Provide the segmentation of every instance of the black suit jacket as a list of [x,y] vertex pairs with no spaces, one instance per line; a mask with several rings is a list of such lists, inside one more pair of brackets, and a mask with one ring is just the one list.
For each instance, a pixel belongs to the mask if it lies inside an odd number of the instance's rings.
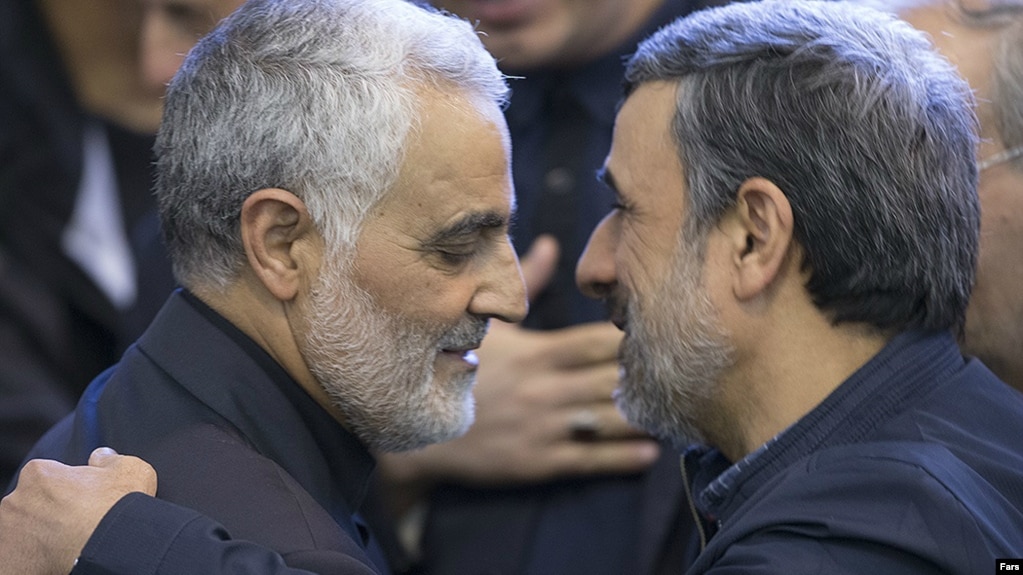
[[[186,292],[175,293],[137,344],[130,348],[120,363],[103,374],[87,389],[75,411],[45,436],[29,456],[51,458],[71,464],[84,464],[93,448],[105,444],[124,454],[138,455],[153,465],[159,476],[159,498],[197,511],[220,523],[189,539],[176,533],[196,518],[191,515],[179,525],[170,510],[160,517],[149,516],[144,532],[133,531],[131,538],[115,535],[137,527],[136,523],[104,521],[84,551],[90,562],[116,572],[145,573],[147,565],[169,554],[176,558],[170,570],[152,573],[221,573],[227,556],[238,560],[237,543],[215,544],[226,537],[260,544],[280,554],[288,565],[320,573],[376,573],[387,568],[375,566],[369,533],[356,514],[373,468],[373,460],[362,444],[329,416],[266,353],[231,324]],[[242,565],[270,573],[267,553],[258,553]]]

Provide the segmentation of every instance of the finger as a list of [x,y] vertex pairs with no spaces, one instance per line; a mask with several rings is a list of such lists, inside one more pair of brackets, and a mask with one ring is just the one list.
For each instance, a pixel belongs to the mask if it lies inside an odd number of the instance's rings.
[[534,383],[538,389],[542,389],[549,405],[568,407],[583,407],[591,404],[604,402],[610,405],[612,401],[612,395],[619,382],[619,368],[617,363],[604,363],[588,367],[554,372],[545,377],[537,378]]
[[102,467],[110,465],[115,461],[117,455],[118,455],[116,451],[108,447],[99,447],[92,451],[88,460],[88,465],[96,467]]
[[532,302],[547,287],[556,270],[560,252],[558,242],[551,235],[542,235],[534,240],[529,249],[519,260],[528,297]]
[[148,463],[140,458],[128,456],[119,456],[118,467],[123,469],[124,474],[132,483],[132,488],[136,490],[152,496],[156,495],[158,488],[158,479],[155,469]]
[[593,442],[620,441],[620,440],[649,438],[648,434],[633,427],[622,415],[613,403],[608,402],[570,410],[565,410],[561,419],[565,438],[579,440],[575,431],[577,423],[581,420],[585,420],[590,429],[586,436],[586,441]]
[[561,476],[589,476],[593,475],[638,473],[646,469],[656,461],[660,453],[660,447],[653,439],[591,443],[575,442],[567,442],[559,449],[553,453],[552,460],[548,462],[550,475]]
[[614,325],[608,322],[596,322],[543,332],[546,346],[546,355],[555,367],[568,368],[603,362],[617,361],[618,353],[623,335]]
[[50,477],[58,475],[67,466],[57,461],[48,459],[32,459],[25,463],[19,472],[18,477],[18,482],[19,486],[23,482],[33,483],[45,480]]
[[89,459],[89,465],[93,467],[101,467],[109,470],[115,474],[126,488],[132,491],[139,491],[151,495],[155,495],[157,490],[157,476],[153,467],[145,461],[137,457],[117,454],[115,450],[105,447],[101,447],[93,451]]

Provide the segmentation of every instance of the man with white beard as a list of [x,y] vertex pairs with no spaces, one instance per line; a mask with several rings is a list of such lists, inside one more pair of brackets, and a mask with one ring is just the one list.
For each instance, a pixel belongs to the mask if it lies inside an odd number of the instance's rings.
[[968,87],[920,34],[893,17],[845,3],[767,1],[706,11],[668,26],[643,43],[626,68],[626,94],[602,177],[617,196],[616,206],[594,231],[576,272],[579,284],[589,295],[606,300],[613,320],[624,332],[618,405],[631,422],[684,448],[683,469],[699,531],[687,573],[981,573],[993,570],[997,558],[1023,557],[1023,398],[975,359],[964,359],[955,340],[964,323],[978,254],[978,210],[975,124]]
[[[252,0],[227,19],[191,52],[168,90],[157,145],[157,198],[176,277],[182,286],[123,360],[92,383],[75,411],[40,441],[29,456],[83,465],[99,445],[146,459],[159,474],[158,500],[136,492],[117,501],[86,546],[55,553],[35,552],[46,526],[14,542],[6,531],[0,573],[30,573],[37,569],[143,573],[171,555],[176,573],[240,572],[231,570],[300,568],[319,573],[372,573],[388,571],[358,513],[374,464],[369,450],[404,451],[462,435],[472,422],[475,355],[491,318],[520,322],[526,311],[525,289],[508,233],[513,207],[507,128],[501,110],[508,87],[469,23],[398,0]],[[22,477],[45,475],[55,461],[32,461],[22,471]],[[238,553],[255,544],[274,552],[273,560]]]

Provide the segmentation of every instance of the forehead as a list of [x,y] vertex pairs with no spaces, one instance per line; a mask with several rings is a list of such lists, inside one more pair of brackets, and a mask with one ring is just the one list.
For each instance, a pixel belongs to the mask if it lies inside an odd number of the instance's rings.
[[612,146],[606,165],[621,193],[627,196],[642,192],[649,194],[664,191],[675,197],[681,197],[683,174],[678,156],[676,143],[671,133],[678,87],[675,82],[651,82],[640,85],[627,99],[616,117]]
[[513,191],[510,176],[510,143],[504,118],[496,103],[456,93],[435,89],[423,89],[420,94],[420,120],[411,133],[397,182],[381,202],[379,213],[405,233],[420,238],[437,228],[467,215],[489,212],[509,219],[513,204]]

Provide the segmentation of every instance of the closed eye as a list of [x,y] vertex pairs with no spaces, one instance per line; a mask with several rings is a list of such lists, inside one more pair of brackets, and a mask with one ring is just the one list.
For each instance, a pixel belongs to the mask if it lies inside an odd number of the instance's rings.
[[479,252],[475,244],[463,246],[439,246],[435,248],[437,254],[444,263],[451,266],[456,267],[462,266],[473,258]]
[[614,199],[610,206],[612,211],[628,211],[630,208],[627,202],[623,200],[618,187],[612,174],[608,168],[605,167],[598,170],[596,175],[598,180],[614,193]]

